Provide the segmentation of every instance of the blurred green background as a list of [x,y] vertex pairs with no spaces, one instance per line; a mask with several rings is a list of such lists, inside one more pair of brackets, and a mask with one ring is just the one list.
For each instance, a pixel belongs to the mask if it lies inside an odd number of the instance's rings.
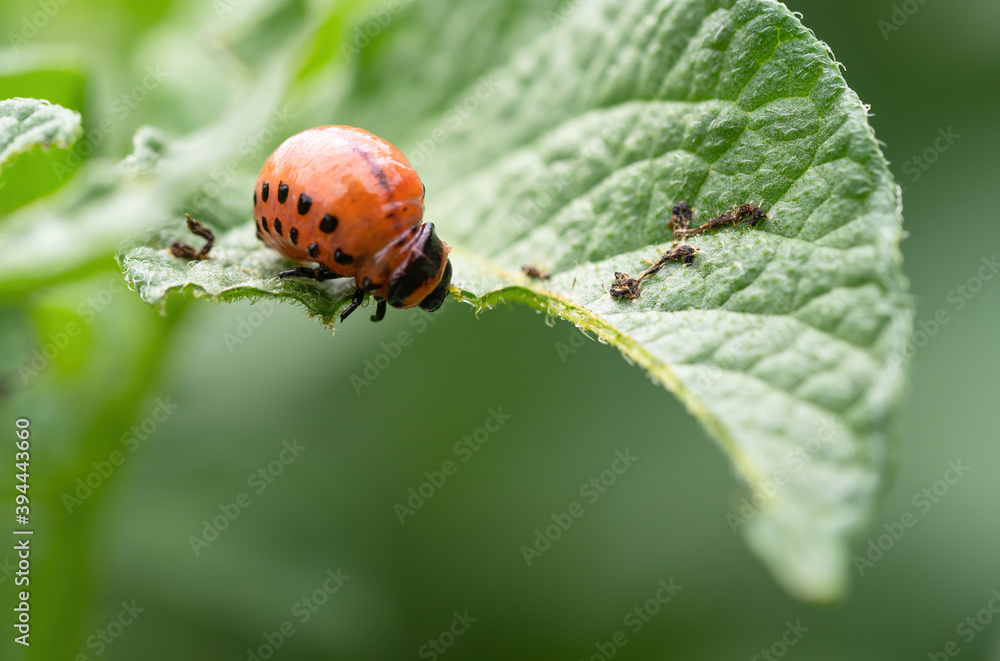
[[[1000,659],[1000,615],[988,612],[992,590],[1000,590],[1000,451],[995,400],[1000,388],[1000,278],[970,283],[1000,244],[995,218],[1000,98],[1000,5],[991,0],[944,3],[798,0],[788,3],[845,64],[847,82],[872,109],[872,123],[904,191],[905,263],[925,340],[916,352],[901,426],[898,475],[870,533],[875,540],[909,511],[917,521],[875,564],[856,574],[852,594],[842,603],[822,607],[798,602],[783,593],[725,521],[742,496],[721,452],[676,401],[610,348],[583,338],[572,326],[515,306],[480,314],[451,300],[437,315],[398,311],[378,326],[356,319],[331,333],[290,306],[174,301],[163,318],[123,288],[112,261],[77,281],[0,303],[1,419],[10,430],[18,416],[32,421],[33,633],[30,651],[11,643],[13,541],[0,554],[5,618],[2,659],[255,659],[309,659],[446,658],[450,659],[567,658],[682,659],[799,658],[822,659],[943,659],[949,640],[965,659]],[[352,67],[379,48],[378,38],[353,56],[343,49],[371,16],[390,8],[394,39],[428,26],[407,23],[407,4],[353,2],[7,0],[0,16],[0,97],[42,97],[82,112],[88,131],[113,120],[91,158],[121,159],[131,151],[131,134],[145,123],[182,136],[226,117],[240,88],[295,60],[295,122],[338,123],[324,105],[352,84],[362,97],[367,81],[349,81]],[[0,187],[0,213],[26,184],[54,190],[61,184],[47,161],[24,156]],[[575,500],[586,512],[529,568],[520,549]],[[442,22],[441,28],[482,43],[483,60],[500,59],[515,46],[498,30]],[[397,508],[449,459],[458,467],[401,525]],[[593,503],[578,489],[611,467],[618,451],[637,458]],[[206,547],[190,543],[243,492],[250,503]],[[554,3],[513,2],[525,33],[542,33]],[[21,369],[73,322],[82,330],[34,375]],[[499,411],[510,417],[472,454],[455,447]],[[950,461],[971,469],[932,501],[920,494],[945,476]],[[317,47],[287,37],[318,16],[325,17]],[[160,61],[171,72],[137,101],[134,92]],[[669,580],[683,588],[663,607],[648,601]],[[414,58],[412,75],[433,78],[434,53]],[[253,171],[284,134],[244,160]],[[608,647],[617,630],[626,632],[628,644]],[[89,475],[97,488],[78,491]],[[412,343],[394,347],[403,331]]]

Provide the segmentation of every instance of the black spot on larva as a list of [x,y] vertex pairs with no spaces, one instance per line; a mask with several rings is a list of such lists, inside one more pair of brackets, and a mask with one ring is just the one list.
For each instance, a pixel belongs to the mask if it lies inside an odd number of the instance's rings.
[[331,233],[338,227],[338,220],[336,217],[326,213],[321,220],[319,227],[324,233]]
[[282,224],[280,219],[275,218],[273,222],[274,229],[277,235],[280,236],[282,235]]
[[344,265],[348,265],[353,263],[354,259],[353,257],[343,252],[338,248],[335,252],[334,257],[335,261],[340,264]]
[[314,242],[309,245],[308,250],[309,255],[314,258],[318,256],[319,252],[319,247],[318,243]]
[[262,217],[261,220],[261,224],[262,228],[265,232],[269,232],[268,225],[266,217]]
[[289,229],[289,237],[293,245],[297,245],[297,243],[299,232],[297,228],[293,227]]
[[416,226],[412,226],[410,230],[411,233],[415,233],[419,231],[419,225],[414,225]]
[[262,184],[261,191],[261,198],[263,202],[267,202],[269,195],[269,184],[266,182]]
[[278,202],[282,204],[287,200],[288,193],[289,189],[287,185],[279,181],[278,192]]
[[297,210],[300,215],[305,215],[309,210],[311,206],[312,202],[312,198],[303,192],[299,197],[297,205]]
[[257,194],[256,190],[254,190],[253,195],[253,204],[255,208],[257,204]]
[[423,188],[421,200],[422,198],[423,200],[426,195],[426,185],[422,183],[422,188]]

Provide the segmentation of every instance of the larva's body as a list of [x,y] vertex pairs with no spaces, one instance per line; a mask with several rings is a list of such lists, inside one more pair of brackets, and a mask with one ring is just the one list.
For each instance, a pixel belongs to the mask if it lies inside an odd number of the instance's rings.
[[378,319],[384,313],[386,304],[402,309],[418,306],[433,311],[443,304],[451,279],[450,248],[437,237],[432,223],[422,224],[424,188],[418,175],[395,146],[361,129],[344,126],[329,126],[310,129],[289,138],[263,163],[254,194],[254,213],[258,237],[271,247],[296,260],[319,263],[319,269],[298,268],[281,275],[311,277],[323,280],[339,277],[353,277],[357,286],[354,303],[341,317],[353,311],[369,291],[379,302]]

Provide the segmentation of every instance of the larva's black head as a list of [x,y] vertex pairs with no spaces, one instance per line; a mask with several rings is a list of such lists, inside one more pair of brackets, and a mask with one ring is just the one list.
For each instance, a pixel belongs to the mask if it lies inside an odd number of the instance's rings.
[[450,249],[437,236],[432,223],[425,223],[411,229],[415,236],[405,246],[406,258],[393,274],[390,281],[386,298],[388,304],[398,308],[408,308],[417,305],[426,310],[433,311],[440,307],[447,293],[451,278],[451,265],[448,256]]
[[444,301],[451,283],[452,275],[452,265],[449,258],[447,262],[443,275],[437,287],[420,303],[419,307],[429,312],[433,312],[439,309]]

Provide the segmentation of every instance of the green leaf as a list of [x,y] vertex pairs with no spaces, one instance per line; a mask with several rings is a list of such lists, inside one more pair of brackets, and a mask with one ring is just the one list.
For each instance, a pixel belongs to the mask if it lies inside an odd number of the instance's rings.
[[298,279],[279,279],[275,275],[293,264],[276,252],[265,247],[256,237],[254,232],[242,227],[231,230],[216,239],[208,260],[190,262],[174,257],[167,247],[177,239],[200,246],[204,241],[187,233],[183,219],[177,219],[155,234],[120,251],[118,260],[127,283],[138,292],[143,300],[164,310],[169,295],[181,292],[225,302],[244,299],[256,299],[267,296],[301,304],[308,315],[318,317],[321,322],[332,327],[336,315],[347,303],[355,288],[353,281],[339,280],[321,283]]
[[[219,4],[198,7],[214,18],[206,19],[209,43],[233,49],[233,54],[248,57],[246,75],[236,76],[220,63],[229,60],[209,57],[212,50],[187,49],[192,27],[184,22],[164,31],[168,38],[156,41],[164,62],[175,62],[178,52],[197,55],[192,76],[176,76],[185,83],[169,90],[157,89],[165,98],[150,96],[128,118],[167,126],[172,141],[144,126],[136,132],[135,153],[117,166],[102,158],[88,158],[64,188],[41,204],[27,206],[6,218],[0,238],[0,301],[18,297],[36,288],[84,276],[106,266],[122,242],[187,211],[224,227],[245,223],[249,197],[245,194],[264,156],[281,142],[281,136],[317,123],[317,112],[325,114],[341,97],[344,84],[330,85],[330,78],[344,75],[342,61],[330,57],[330,26],[340,25],[365,2],[358,0],[330,5],[287,0],[280,22],[272,23],[273,14],[263,5],[248,12]],[[120,157],[104,135],[123,130],[124,118],[106,117],[91,117],[107,156]],[[321,86],[302,90],[296,76],[307,68]],[[90,106],[116,109],[123,102],[109,95],[89,102]],[[51,85],[51,80],[33,76],[16,80],[16,84]],[[72,173],[76,166],[55,163],[61,175]],[[195,132],[187,133],[191,118],[197,118]],[[49,58],[53,67],[60,63],[56,53]],[[6,60],[0,56],[0,84]],[[218,115],[203,109],[219,107]]]
[[[137,131],[134,142],[135,153],[116,165],[102,159],[90,159],[68,185],[44,207],[33,205],[20,210],[6,221],[0,240],[0,300],[21,296],[32,289],[70,279],[82,277],[108,265],[122,242],[173,217],[180,208],[210,210],[220,189],[216,181],[233,181],[233,171],[262,152],[261,133],[274,134],[268,124],[288,126],[289,116],[274,104],[278,103],[271,90],[285,88],[287,76],[277,67],[243,91],[242,100],[222,121],[204,128],[197,136],[169,143],[157,130],[145,127]],[[38,259],[45,258],[45,268],[39,268]]]
[[[19,97],[42,99],[67,109],[78,111],[85,106],[87,79],[82,61],[64,49],[44,47],[28,48],[22,52],[8,51],[0,53],[0,99]],[[78,141],[69,152],[49,149],[29,149],[15,156],[2,169],[0,176],[0,216],[5,215],[37,199],[53,193],[71,178],[80,160],[80,145]],[[71,155],[76,157],[71,165],[65,163]]]
[[27,203],[56,189],[62,183],[53,168],[54,158],[53,147],[62,150],[67,149],[75,143],[82,133],[81,116],[76,112],[44,100],[21,98],[11,98],[0,101],[0,214],[5,214]]
[[[904,355],[913,315],[898,249],[902,220],[898,191],[868,123],[866,108],[847,86],[827,48],[781,4],[765,0],[600,0],[539,6],[534,14],[515,3],[442,2],[413,4],[380,35],[376,51],[363,54],[354,93],[341,113],[401,145],[428,184],[428,219],[454,248],[454,296],[481,309],[515,300],[570,321],[615,347],[683,401],[729,457],[749,492],[734,500],[733,514],[715,523],[741,533],[788,591],[806,600],[829,600],[843,595],[851,569],[850,549],[869,523],[890,469],[894,422],[902,391]],[[173,292],[195,291],[220,301],[239,296],[290,296],[327,321],[342,305],[351,284],[299,285],[274,279],[283,262],[255,245],[249,222],[222,237],[215,261],[181,264],[164,252],[171,240],[191,240],[178,226],[121,256],[124,270],[145,300],[159,305]],[[670,209],[685,199],[706,219],[750,200],[769,213],[757,228],[725,229],[689,239],[700,252],[691,267],[671,263],[645,282],[638,301],[614,301],[606,292],[617,270],[636,275],[670,243]],[[472,30],[407,30],[443,20],[445,5],[450,25],[508,25],[497,51],[486,57]],[[549,280],[531,280],[520,273],[527,264],[551,273]],[[412,52],[435,52],[431,69]],[[664,442],[682,442],[665,421]],[[625,434],[629,414],[620,412]]]
[[76,112],[42,100],[19,98],[0,100],[0,170],[17,155],[26,152],[35,147],[47,149],[54,147],[65,149],[72,145],[80,136],[82,132],[81,116]]
[[129,176],[136,177],[148,174],[154,171],[167,151],[169,142],[166,135],[158,128],[151,126],[141,126],[133,136],[133,152],[119,164],[119,171]]

